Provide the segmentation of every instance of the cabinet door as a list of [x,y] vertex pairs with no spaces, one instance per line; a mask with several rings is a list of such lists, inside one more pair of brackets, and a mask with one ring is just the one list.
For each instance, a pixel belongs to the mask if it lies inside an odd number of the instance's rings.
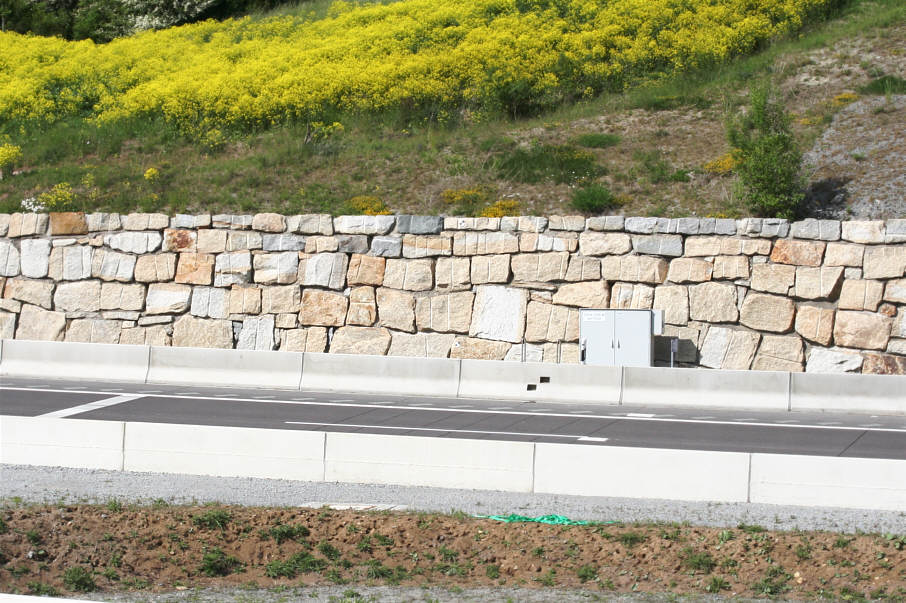
[[606,310],[590,310],[581,312],[581,342],[585,347],[585,364],[614,366],[615,362],[614,326],[613,312]]
[[622,366],[640,366],[644,367],[651,366],[652,354],[651,313],[646,311],[622,311],[615,313],[614,326],[614,340],[616,364]]

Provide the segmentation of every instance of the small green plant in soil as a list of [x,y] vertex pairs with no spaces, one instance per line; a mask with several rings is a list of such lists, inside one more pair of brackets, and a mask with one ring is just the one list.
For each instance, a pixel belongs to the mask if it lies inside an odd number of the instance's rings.
[[332,561],[335,561],[339,559],[341,555],[341,551],[337,548],[326,541],[322,541],[317,547],[319,552],[326,558]]
[[695,552],[691,547],[687,547],[683,551],[682,555],[683,559],[683,563],[688,569],[710,573],[716,564],[710,553],[706,552]]
[[64,571],[63,578],[64,585],[71,591],[84,592],[90,592],[96,590],[96,585],[90,572],[84,566],[71,566]]
[[265,540],[271,538],[279,545],[286,541],[294,541],[303,542],[306,537],[310,535],[310,531],[306,526],[300,525],[290,525],[280,524],[259,532],[259,536]]
[[620,136],[614,134],[604,133],[587,133],[578,136],[573,140],[577,145],[589,148],[606,148],[615,146],[619,144],[621,140]]
[[895,76],[888,75],[884,75],[873,80],[866,85],[860,88],[860,92],[864,94],[882,95],[901,94],[906,94],[906,79]]
[[638,532],[629,531],[631,532],[626,532],[620,535],[618,539],[624,546],[628,548],[632,548],[646,539],[645,535]]
[[215,547],[204,554],[200,567],[200,571],[206,575],[211,577],[220,576],[226,576],[236,572],[241,571],[244,566],[237,558],[226,554],[219,548]]
[[612,210],[619,208],[621,204],[614,194],[606,187],[600,184],[595,183],[573,190],[571,201],[571,206],[578,211],[585,214],[599,215]]
[[196,526],[208,529],[218,529],[223,530],[229,523],[231,519],[231,514],[227,511],[220,509],[212,509],[193,517],[192,521]]
[[594,155],[571,145],[554,145],[542,144],[524,148],[515,148],[500,159],[498,166],[498,176],[505,179],[528,183],[553,182],[559,184],[567,184],[590,179],[602,173],[602,168],[598,166]]
[[486,576],[491,579],[498,579],[500,575],[500,564],[487,564],[485,571]]
[[57,597],[60,595],[59,591],[54,587],[52,585],[36,581],[29,581],[26,586],[28,589],[28,594],[36,596]]
[[710,593],[718,593],[722,590],[729,590],[730,585],[726,579],[717,576],[713,576],[708,583],[705,588],[706,591]]
[[597,579],[597,571],[595,567],[591,565],[584,565],[577,570],[577,576],[582,583],[595,580]]

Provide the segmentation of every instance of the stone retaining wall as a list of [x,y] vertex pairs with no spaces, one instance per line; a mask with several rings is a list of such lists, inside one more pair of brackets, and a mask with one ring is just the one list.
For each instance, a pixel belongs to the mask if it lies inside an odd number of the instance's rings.
[[0,215],[0,338],[254,349],[520,360],[524,341],[528,361],[577,362],[578,308],[652,308],[665,310],[665,337],[658,338],[658,358],[664,359],[669,336],[680,340],[678,361],[685,365],[729,369],[886,373],[906,373],[906,220],[846,222],[753,219],[581,217],[448,218],[427,216],[201,215],[51,213]]

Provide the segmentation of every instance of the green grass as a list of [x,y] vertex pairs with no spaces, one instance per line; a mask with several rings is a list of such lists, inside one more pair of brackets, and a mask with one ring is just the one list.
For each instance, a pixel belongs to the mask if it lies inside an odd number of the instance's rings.
[[226,576],[242,570],[245,565],[235,557],[225,553],[219,548],[215,547],[204,554],[199,569],[204,574],[211,577],[222,576]]
[[199,527],[211,530],[215,529],[224,530],[231,520],[231,514],[227,511],[219,509],[212,509],[205,512],[192,518],[193,524]]
[[864,94],[880,95],[901,94],[906,94],[906,80],[895,76],[885,75],[871,81],[870,83],[860,88],[859,91]]
[[90,592],[96,590],[96,585],[90,572],[84,566],[71,566],[64,571],[63,578],[63,582],[67,589],[78,592]]

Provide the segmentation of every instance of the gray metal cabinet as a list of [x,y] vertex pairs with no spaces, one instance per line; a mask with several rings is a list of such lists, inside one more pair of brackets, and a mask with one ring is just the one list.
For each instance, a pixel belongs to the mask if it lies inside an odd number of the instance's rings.
[[580,309],[580,347],[583,363],[588,364],[615,366],[651,366],[653,362],[653,335],[662,332],[662,312],[648,310],[599,309]]

